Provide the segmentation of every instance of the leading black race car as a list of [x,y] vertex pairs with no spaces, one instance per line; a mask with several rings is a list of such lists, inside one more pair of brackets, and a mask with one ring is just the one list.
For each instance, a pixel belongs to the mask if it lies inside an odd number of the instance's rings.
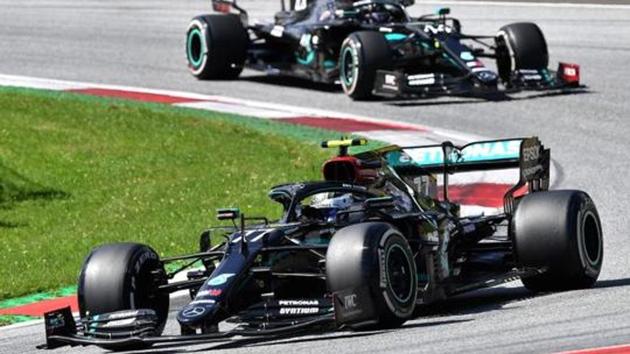
[[[403,97],[450,94],[483,96],[496,94],[500,86],[503,92],[522,90],[568,89],[579,87],[579,65],[560,63],[557,73],[548,69],[549,58],[546,41],[540,28],[534,23],[514,23],[502,27],[495,36],[485,36],[464,34],[459,20],[448,16],[450,9],[440,9],[437,14],[412,18],[404,8],[413,4],[413,0],[364,0],[355,2],[336,0],[292,0],[288,7],[282,2],[282,9],[271,21],[249,23],[247,12],[237,5],[235,0],[213,0],[214,9],[222,14],[201,15],[193,19],[188,28],[186,45],[188,65],[193,75],[200,79],[235,79],[245,66],[272,75],[288,75],[326,83],[340,82],[346,94],[354,99],[367,99],[373,95]],[[496,60],[498,73],[487,68],[478,58],[491,58]]]
[[[520,278],[525,286],[534,292],[586,288],[596,283],[603,260],[602,230],[595,204],[585,192],[573,190],[548,191],[550,153],[535,137],[478,142],[459,147],[447,142],[440,145],[404,147],[393,146],[347,156],[347,148],[361,140],[328,142],[323,145],[340,147],[340,155],[323,164],[324,181],[284,184],[272,188],[268,196],[284,208],[279,221],[244,216],[238,209],[220,209],[218,218],[234,225],[209,229],[201,234],[199,253],[162,259],[149,246],[133,243],[108,244],[94,249],[85,259],[78,282],[80,319],[76,322],[68,308],[45,314],[47,349],[67,345],[96,345],[110,349],[129,349],[168,343],[194,343],[224,340],[237,336],[262,336],[271,339],[315,330],[393,328],[412,318],[417,305],[427,306],[454,295]],[[460,206],[448,199],[448,176],[453,173],[518,167],[521,179],[504,195],[504,210],[492,215],[460,216]],[[169,311],[169,293],[187,289],[192,299],[176,314],[182,335],[161,336]],[[167,281],[188,268],[188,280]],[[233,323],[233,329],[219,331],[219,322]],[[209,242],[222,236],[225,240],[214,247]]]

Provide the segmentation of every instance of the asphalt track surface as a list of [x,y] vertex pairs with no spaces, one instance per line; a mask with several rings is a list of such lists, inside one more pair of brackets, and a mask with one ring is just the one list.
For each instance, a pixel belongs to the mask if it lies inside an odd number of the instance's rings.
[[[582,79],[589,87],[586,93],[566,95],[518,94],[508,100],[488,102],[474,99],[446,98],[406,101],[352,102],[337,89],[307,84],[297,80],[268,78],[246,71],[240,80],[229,82],[198,82],[187,73],[184,54],[184,32],[190,17],[208,11],[209,1],[122,0],[118,1],[75,0],[31,1],[0,0],[0,73],[92,82],[161,88],[231,96],[354,113],[417,123],[491,137],[539,135],[561,166],[559,175],[560,187],[582,189],[589,192],[599,207],[605,238],[605,262],[598,286],[590,290],[533,296],[518,284],[475,292],[455,299],[438,308],[431,309],[399,330],[371,333],[340,332],[323,336],[307,336],[272,342],[251,342],[234,345],[206,345],[168,349],[164,351],[204,351],[212,348],[229,353],[266,353],[270,351],[341,353],[381,352],[545,352],[630,343],[630,248],[627,231],[630,227],[628,191],[630,116],[630,9],[613,8],[506,6],[451,4],[452,14],[461,18],[465,32],[491,34],[506,23],[531,20],[537,22],[546,34],[553,63],[562,60],[576,62],[582,65]],[[0,352],[36,352],[35,345],[43,341],[43,324],[0,330]],[[262,1],[241,1],[255,17],[269,15],[279,6],[275,0]],[[432,12],[436,5],[419,5],[410,9],[413,14]],[[73,348],[56,352],[103,352],[99,349]],[[176,334],[177,326],[172,322],[167,331]]]

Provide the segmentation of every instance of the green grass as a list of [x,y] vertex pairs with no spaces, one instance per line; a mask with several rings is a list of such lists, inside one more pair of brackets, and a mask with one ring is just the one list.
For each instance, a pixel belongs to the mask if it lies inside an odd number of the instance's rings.
[[16,322],[13,317],[13,316],[4,315],[0,315],[0,326],[8,325]]
[[168,106],[108,100],[69,94],[17,89],[0,89],[0,251],[0,299],[74,285],[83,258],[93,246],[109,242],[130,241],[150,244],[162,255],[177,254],[196,250],[199,230],[214,223],[214,210],[220,207],[238,206],[247,214],[278,216],[279,207],[266,198],[268,187],[281,182],[319,179],[321,162],[333,153],[320,150],[315,143],[324,138],[338,138],[339,134],[232,115],[173,108]]
[[0,326],[2,326],[17,323],[36,319],[37,317],[28,316],[16,315],[0,315]]

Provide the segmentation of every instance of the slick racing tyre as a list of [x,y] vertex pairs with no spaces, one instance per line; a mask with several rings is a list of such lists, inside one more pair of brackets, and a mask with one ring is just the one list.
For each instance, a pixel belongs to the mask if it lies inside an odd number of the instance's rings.
[[328,287],[334,296],[336,320],[356,329],[371,328],[392,328],[400,326],[411,317],[415,308],[417,289],[416,267],[413,254],[406,240],[401,233],[389,224],[381,222],[369,222],[348,226],[336,232],[330,242],[326,257],[326,271]]
[[514,70],[524,69],[537,70],[544,69],[548,67],[549,56],[546,41],[541,30],[535,23],[523,22],[521,23],[515,23],[504,26],[500,29],[495,39],[497,47],[497,66],[500,77],[505,81],[508,81],[511,74]]
[[353,33],[346,38],[342,44],[340,51],[339,63],[340,77],[341,84],[344,92],[354,100],[363,100],[371,98],[376,76],[376,71],[387,67],[391,59],[391,55],[389,47],[385,38],[380,32],[374,31],[363,31]]
[[235,79],[240,75],[245,61],[249,42],[248,34],[239,17],[235,15],[214,14],[210,15],[198,16],[192,20],[187,30],[186,49],[188,65],[192,74],[199,79],[205,80],[218,79]]
[[521,266],[528,267],[548,268],[544,273],[530,277],[521,280],[527,289],[534,291],[557,291],[592,287],[598,278],[603,263],[603,238],[600,220],[595,205],[586,192],[571,190],[561,190],[535,193],[525,196],[518,204],[512,222],[512,229],[516,255]]
[[159,292],[156,287],[167,283],[166,277],[157,253],[148,246],[132,243],[118,243],[101,246],[91,251],[84,261],[79,277],[78,294],[79,309],[82,318],[125,310],[145,309],[154,311],[157,318],[156,335],[161,334],[168,316],[169,302],[169,294],[165,292]]

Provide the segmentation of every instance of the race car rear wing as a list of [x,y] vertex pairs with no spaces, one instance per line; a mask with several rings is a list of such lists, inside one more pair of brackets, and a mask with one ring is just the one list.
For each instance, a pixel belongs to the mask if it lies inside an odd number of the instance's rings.
[[514,192],[527,185],[529,193],[545,190],[549,188],[550,151],[543,146],[537,137],[527,137],[473,142],[462,146],[456,146],[448,141],[441,144],[401,147],[390,149],[386,148],[383,154],[388,164],[401,174],[443,174],[444,199],[448,201],[448,175],[456,173],[517,168],[520,170],[518,182],[504,194],[504,209],[506,214],[511,214],[514,209]]

